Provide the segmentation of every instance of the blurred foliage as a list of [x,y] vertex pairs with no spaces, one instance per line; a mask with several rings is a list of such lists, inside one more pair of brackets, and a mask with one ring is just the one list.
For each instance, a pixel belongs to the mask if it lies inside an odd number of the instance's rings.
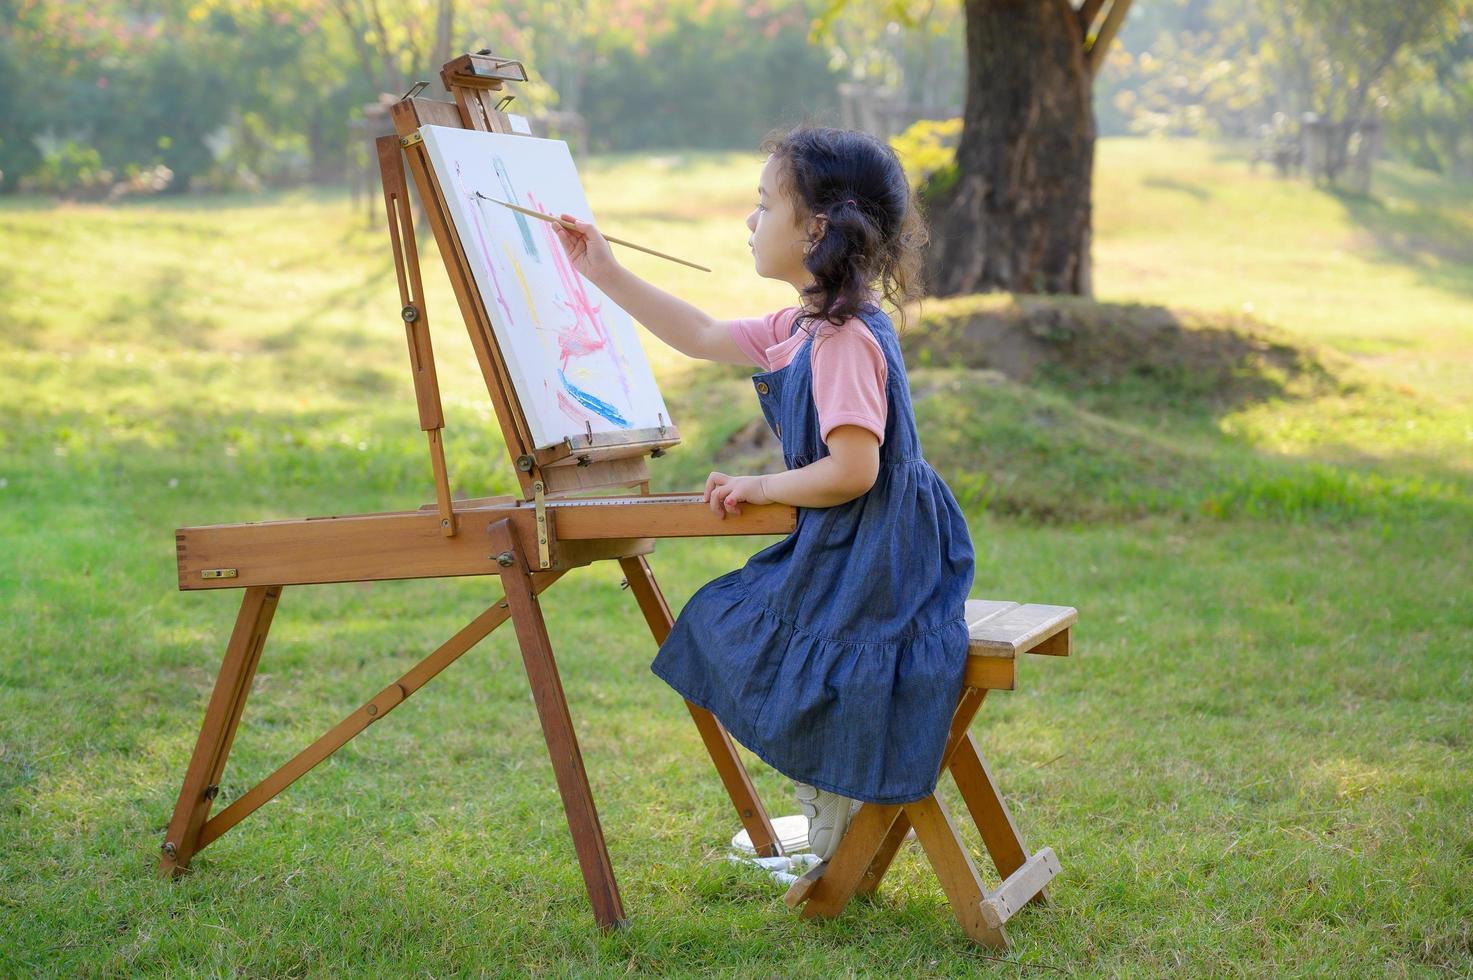
[[1411,61],[1407,68],[1407,84],[1404,98],[1389,122],[1389,136],[1404,155],[1416,165],[1445,174],[1473,177],[1473,25],[1465,23],[1462,30],[1447,37]]
[[950,119],[920,120],[889,141],[901,160],[913,189],[918,189],[943,172],[954,172],[955,151],[964,124],[960,117]]
[[1142,133],[1250,137],[1278,114],[1294,121],[1309,111],[1332,123],[1361,117],[1383,120],[1392,151],[1421,165],[1449,171],[1473,167],[1473,5],[1469,0],[1411,0],[1395,4],[1364,0],[1143,0],[1135,4],[1096,86],[1096,104],[1100,134]]
[[514,111],[533,116],[551,110],[582,114],[591,150],[633,150],[660,147],[753,148],[772,127],[802,121],[836,122],[839,85],[846,80],[889,86],[918,101],[922,93],[959,90],[963,64],[957,4],[914,16],[882,6],[854,5],[840,17],[827,0],[518,0],[227,0],[0,0],[0,193],[23,189],[97,197],[104,176],[138,191],[164,182],[168,189],[245,189],[341,179],[365,158],[351,123],[384,93],[397,97],[419,78],[433,82],[428,94],[443,96],[438,67],[459,53],[487,48],[525,61],[530,81],[515,87]]

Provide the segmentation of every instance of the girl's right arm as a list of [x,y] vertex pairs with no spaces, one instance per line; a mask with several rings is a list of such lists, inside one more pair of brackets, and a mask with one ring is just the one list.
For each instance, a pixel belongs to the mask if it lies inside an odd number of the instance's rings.
[[620,265],[614,257],[608,243],[594,225],[564,213],[561,218],[574,222],[577,227],[573,231],[555,224],[554,228],[575,269],[591,281],[614,302],[666,343],[690,357],[751,366],[751,361],[735,342],[726,323],[715,319],[691,304],[650,284]]

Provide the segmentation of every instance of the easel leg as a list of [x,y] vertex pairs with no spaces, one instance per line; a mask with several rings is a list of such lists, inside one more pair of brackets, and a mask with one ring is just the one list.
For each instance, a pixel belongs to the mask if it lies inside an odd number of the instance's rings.
[[[498,600],[413,668],[388,686],[305,749],[204,823],[200,830],[196,850],[202,849],[246,818],[371,725],[381,720],[418,690],[509,618],[508,603]],[[543,592],[562,575],[562,570],[533,574],[532,587],[535,593]]]
[[200,832],[215,796],[281,592],[280,586],[256,586],[247,589],[226,652],[163,846],[159,868],[161,873],[176,876],[184,871],[197,847]]
[[[781,844],[762,803],[729,735],[719,721],[708,710],[686,701],[687,707],[721,779],[758,855],[766,857],[781,856]],[[646,559],[642,555],[620,558],[621,569],[644,614],[657,644],[662,644],[671,631],[673,618]]]
[[625,916],[609,856],[541,611],[537,606],[526,562],[509,522],[501,520],[489,528],[493,552],[512,552],[513,563],[503,568],[501,575],[509,607],[587,890],[598,926],[606,930],[623,924]]

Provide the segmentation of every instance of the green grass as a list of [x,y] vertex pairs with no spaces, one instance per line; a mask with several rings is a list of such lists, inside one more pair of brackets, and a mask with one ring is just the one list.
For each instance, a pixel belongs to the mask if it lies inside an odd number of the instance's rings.
[[[1273,391],[1223,400],[1192,371],[1147,370],[1125,350],[1103,352],[1117,371],[1053,370],[1027,385],[953,361],[911,372],[926,450],[965,504],[979,558],[974,595],[1071,604],[1081,611],[1074,658],[1023,663],[1019,690],[990,696],[974,729],[1030,843],[1052,845],[1065,865],[1050,907],[1019,914],[1005,963],[965,942],[921,853],[905,847],[880,892],[829,924],[798,920],[769,880],[722,857],[737,824],[680,699],[647,671],[655,647],[614,566],[577,569],[543,606],[632,929],[601,936],[593,924],[512,634],[503,630],[193,861],[195,873],[172,884],[154,877],[155,859],[240,596],[177,592],[171,531],[177,526],[413,507],[431,498],[385,235],[334,192],[155,202],[108,208],[0,202],[0,620],[2,635],[0,736],[0,974],[674,973],[955,975],[1029,967],[1099,974],[1463,974],[1473,970],[1473,674],[1468,662],[1473,426],[1473,188],[1386,166],[1370,199],[1348,199],[1249,172],[1231,147],[1105,140],[1097,165],[1095,279],[1101,300],[1168,305],[1189,329],[1273,330],[1325,373],[1285,378],[1245,361]],[[498,596],[496,582],[460,579],[286,589],[222,786],[223,805],[377,692]],[[741,222],[760,159],[745,155],[596,159],[581,167],[598,218],[610,230],[713,265],[712,276],[629,252],[630,267],[718,315],[754,314],[791,301],[785,287],[753,276]],[[515,486],[437,255],[423,255],[454,487],[475,497]],[[756,412],[743,371],[689,362],[644,336],[685,443],[654,466],[658,489],[693,489]],[[651,559],[673,609],[769,539],[664,540]],[[922,331],[1011,301],[988,297],[924,304]],[[773,812],[794,810],[783,778],[743,753]]]

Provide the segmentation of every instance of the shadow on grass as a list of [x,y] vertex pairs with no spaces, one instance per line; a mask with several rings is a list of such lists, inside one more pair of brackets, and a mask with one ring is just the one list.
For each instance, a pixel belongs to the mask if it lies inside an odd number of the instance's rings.
[[182,315],[181,310],[186,308],[191,286],[182,270],[176,266],[168,266],[153,273],[142,289],[143,295],[140,299],[132,294],[120,294],[99,325],[98,339],[127,339],[138,335],[137,323],[147,324],[147,332],[160,341],[167,341],[176,346],[201,350],[211,349],[214,345],[211,338],[222,326],[218,318]]
[[1211,191],[1203,185],[1179,180],[1174,178],[1158,176],[1151,176],[1142,179],[1142,185],[1151,188],[1179,192],[1193,198],[1199,202],[1207,202],[1212,196]]
[[1332,187],[1326,191],[1373,240],[1381,259],[1407,266],[1434,288],[1466,296],[1473,295],[1473,210],[1467,203],[1473,196],[1473,186],[1440,181],[1432,175],[1421,178],[1396,171],[1377,171],[1374,181],[1382,193],[1362,194]]

